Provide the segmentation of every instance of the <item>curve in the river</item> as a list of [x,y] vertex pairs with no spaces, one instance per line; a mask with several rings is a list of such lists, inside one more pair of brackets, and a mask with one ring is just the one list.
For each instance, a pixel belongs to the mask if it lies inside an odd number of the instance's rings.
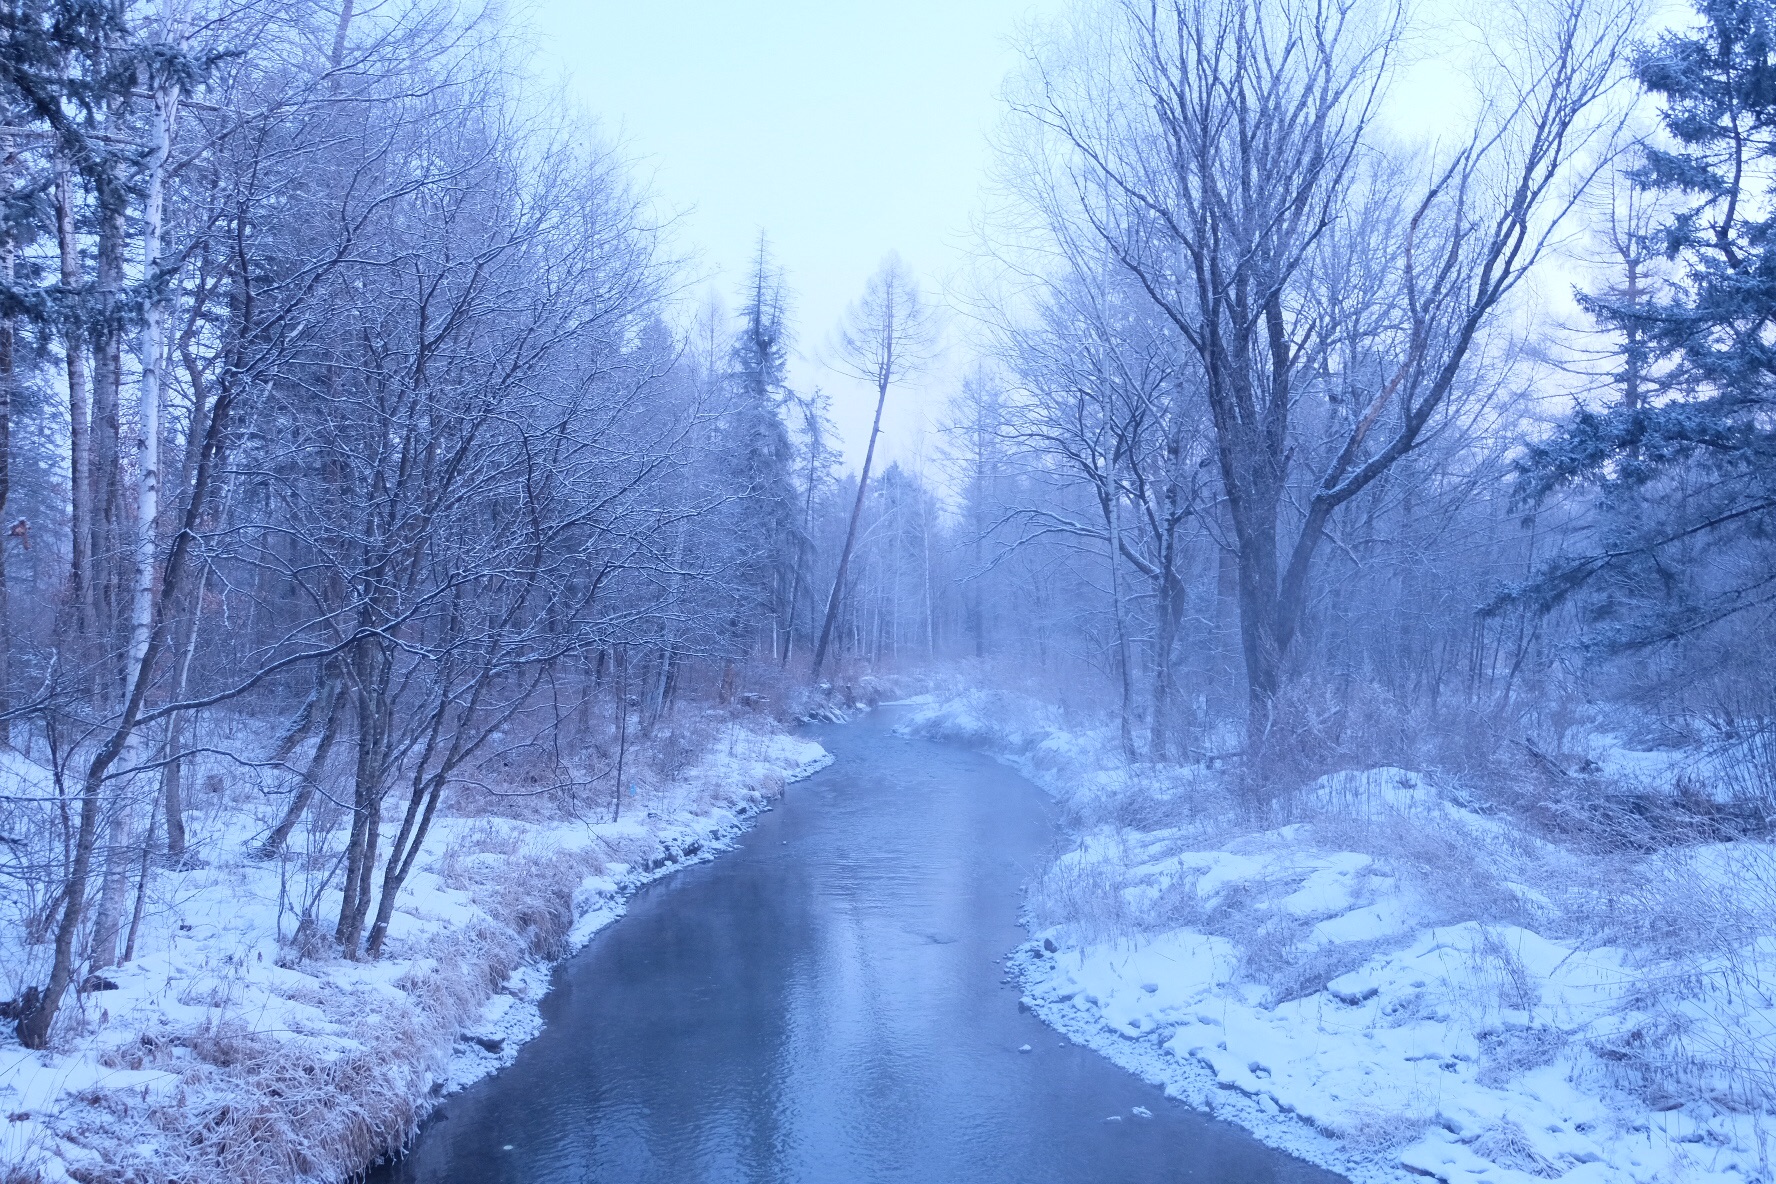
[[1258,1143],[1243,1131],[1191,1110],[1019,1011],[1017,989],[1004,983],[1002,959],[1025,937],[1016,920],[1022,886],[1056,840],[1047,802],[1038,789],[991,759],[961,748],[893,737],[880,713],[857,724],[815,729],[837,762],[796,787],[730,853],[657,882],[633,899],[627,916],[558,969],[542,1009],[548,1027],[506,1070],[447,1100],[405,1158],[370,1177],[379,1184],[685,1184],[694,1182],[992,1184],[1113,1184],[1167,1181],[1316,1184],[1338,1178]]

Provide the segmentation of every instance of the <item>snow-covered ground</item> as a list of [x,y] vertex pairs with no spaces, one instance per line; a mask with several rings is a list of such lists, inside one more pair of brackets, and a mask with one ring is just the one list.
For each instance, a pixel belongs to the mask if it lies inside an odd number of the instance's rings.
[[[0,1035],[0,1181],[338,1180],[405,1139],[438,1098],[507,1063],[541,1025],[536,1003],[547,987],[549,960],[577,948],[622,913],[626,897],[643,883],[722,848],[785,785],[831,760],[819,745],[759,725],[727,725],[700,759],[675,779],[626,802],[623,820],[445,816],[438,820],[400,900],[384,958],[370,963],[302,953],[298,917],[337,914],[338,890],[308,891],[304,859],[258,860],[247,851],[264,824],[249,811],[212,811],[201,867],[155,872],[134,958],[67,1002],[49,1052],[30,1052]],[[17,793],[45,775],[10,753],[0,773]],[[0,962],[23,965],[22,926],[0,926]]]
[[[1776,1123],[1776,848],[1760,842],[1704,843],[1628,852],[1557,843],[1415,772],[1387,768],[1335,774],[1302,789],[1283,816],[1260,823],[1231,803],[1212,769],[1128,765],[1108,734],[1067,727],[1054,711],[1010,695],[975,692],[922,705],[902,728],[911,733],[973,742],[1010,760],[1062,799],[1080,840],[1031,889],[1032,940],[1015,958],[1031,1007],[1048,1022],[1191,1103],[1246,1125],[1267,1141],[1363,1181],[1421,1179],[1498,1184],[1555,1178],[1585,1184],[1770,1181]],[[1616,766],[1654,766],[1659,754],[1615,754]]]

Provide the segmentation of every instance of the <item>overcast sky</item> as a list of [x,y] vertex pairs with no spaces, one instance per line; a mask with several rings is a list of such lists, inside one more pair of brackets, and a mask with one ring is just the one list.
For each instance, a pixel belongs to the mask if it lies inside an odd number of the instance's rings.
[[[895,3],[793,0],[539,0],[531,11],[545,74],[566,70],[574,94],[621,140],[667,207],[686,211],[675,235],[732,305],[760,230],[767,234],[792,288],[800,357],[793,375],[798,386],[822,385],[829,392],[853,462],[860,460],[874,396],[822,367],[816,359],[834,324],[887,251],[897,250],[939,300],[943,283],[966,264],[969,221],[977,206],[1000,84],[1016,61],[1011,38],[1029,15],[1058,8],[1056,0],[899,0]],[[953,379],[942,369],[892,402],[883,442],[889,458],[914,456]]]
[[[766,233],[793,292],[799,350],[791,377],[799,389],[826,388],[853,466],[862,459],[874,394],[825,368],[818,360],[841,313],[888,250],[900,252],[937,302],[967,268],[989,160],[987,137],[1000,118],[999,88],[1016,64],[1019,31],[1064,9],[1066,0],[534,0],[529,21],[537,36],[539,74],[565,76],[572,92],[634,160],[665,209],[680,212],[674,242],[732,309],[760,232]],[[1409,138],[1432,138],[1464,108],[1462,76],[1470,47],[1488,45],[1499,11],[1486,0],[1423,0],[1409,65],[1396,80],[1383,117]],[[887,459],[915,460],[936,452],[935,424],[967,360],[953,354],[927,378],[892,395],[882,443]],[[1561,271],[1548,288],[1562,304],[1573,278]],[[1660,12],[1675,12],[1673,3],[1653,0]]]

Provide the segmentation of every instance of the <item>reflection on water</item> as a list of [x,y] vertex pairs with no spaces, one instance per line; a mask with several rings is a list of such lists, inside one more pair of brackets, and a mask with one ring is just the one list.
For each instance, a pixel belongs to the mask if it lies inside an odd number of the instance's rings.
[[447,1100],[406,1159],[371,1176],[380,1184],[688,1184],[701,1181],[1070,1184],[1161,1181],[1298,1182],[1337,1180],[1181,1106],[1019,1011],[1015,989],[1002,983],[1001,958],[1024,938],[1016,922],[1020,888],[1055,840],[1042,794],[994,761],[966,750],[892,737],[880,715],[854,725],[814,730],[838,761],[788,793],[731,854],[660,881],[633,900],[628,916],[559,969],[542,1010],[548,1026],[509,1069]]

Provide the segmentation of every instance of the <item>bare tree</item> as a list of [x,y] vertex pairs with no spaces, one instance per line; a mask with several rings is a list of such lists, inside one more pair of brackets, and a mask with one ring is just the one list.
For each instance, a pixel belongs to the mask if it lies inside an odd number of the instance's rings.
[[[1334,514],[1410,452],[1447,411],[1484,332],[1545,250],[1609,143],[1619,61],[1632,28],[1633,11],[1582,0],[1511,11],[1494,32],[1499,55],[1476,129],[1452,152],[1423,164],[1412,200],[1398,202],[1399,174],[1384,165],[1373,116],[1401,37],[1402,13],[1335,0],[1307,4],[1167,0],[1119,5],[1105,28],[1072,52],[1036,55],[1017,109],[1059,157],[1032,160],[1029,171],[1070,193],[1077,216],[1173,324],[1198,359],[1237,556],[1241,635],[1248,687],[1247,745],[1254,757],[1265,743],[1309,596],[1313,563]],[[1373,286],[1329,300],[1325,280],[1358,260]],[[1298,512],[1290,503],[1297,468],[1306,469]]]
[[889,387],[918,373],[930,361],[934,340],[933,316],[898,257],[890,254],[867,283],[862,299],[849,309],[839,333],[833,365],[837,370],[876,387],[877,401],[858,486],[814,654],[811,676],[817,680],[826,660],[843,599],[846,579],[857,537]]

